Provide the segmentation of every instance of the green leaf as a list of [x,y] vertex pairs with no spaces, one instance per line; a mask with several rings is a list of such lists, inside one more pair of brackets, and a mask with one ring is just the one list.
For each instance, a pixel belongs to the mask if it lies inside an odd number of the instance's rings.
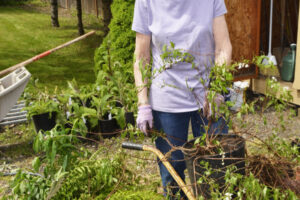
[[172,42],[170,42],[171,47],[174,49],[175,48],[175,44]]
[[65,155],[62,168],[64,172],[65,171],[66,171],[67,166],[68,162],[68,155]]
[[35,157],[33,161],[32,160],[32,165],[35,172],[38,172],[41,165],[41,163],[39,157]]
[[167,45],[165,44],[162,49],[163,52],[166,52],[167,50]]
[[41,132],[39,132],[35,138],[33,145],[33,147],[34,151],[38,153],[41,149],[42,147],[42,143],[41,141],[43,140],[43,136]]
[[51,152],[51,156],[50,161],[51,165],[53,165],[56,155],[57,150],[56,141],[53,141],[52,146]]

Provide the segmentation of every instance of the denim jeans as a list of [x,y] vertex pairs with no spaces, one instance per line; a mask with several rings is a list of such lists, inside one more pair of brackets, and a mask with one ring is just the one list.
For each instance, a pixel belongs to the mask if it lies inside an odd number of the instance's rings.
[[[166,137],[170,143],[174,146],[181,146],[187,141],[188,135],[189,122],[191,121],[193,133],[194,137],[198,137],[202,135],[205,131],[204,127],[208,124],[208,120],[198,111],[189,112],[181,113],[170,113],[157,111],[153,111],[154,124],[154,128],[159,131],[161,131],[166,134]],[[158,163],[160,171],[161,178],[165,193],[169,193],[170,199],[177,199],[171,196],[173,196],[178,193],[179,189],[177,184],[169,172],[160,160]],[[186,169],[183,152],[177,149],[176,151],[172,152],[169,160],[172,165],[182,179],[185,180],[184,170]],[[228,133],[228,127],[223,119],[220,118],[217,122],[214,122],[211,126],[210,133]],[[158,137],[155,142],[158,149],[164,154],[168,153],[171,149],[171,147],[166,140],[161,137]],[[187,199],[183,192],[180,191],[181,198]],[[171,188],[167,191],[168,186]]]

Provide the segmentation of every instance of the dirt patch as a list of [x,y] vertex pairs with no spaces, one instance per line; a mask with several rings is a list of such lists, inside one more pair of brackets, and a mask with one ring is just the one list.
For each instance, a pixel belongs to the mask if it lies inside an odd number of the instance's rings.
[[241,121],[237,119],[233,119],[233,124],[239,129],[235,130],[246,138],[250,139],[256,137],[261,139],[265,139],[273,134],[275,134],[282,138],[291,139],[300,138],[300,117],[294,116],[290,116],[292,115],[291,111],[287,110],[283,113],[282,120],[282,124],[279,114],[274,111],[268,111],[263,114],[263,116],[258,114],[250,114]]

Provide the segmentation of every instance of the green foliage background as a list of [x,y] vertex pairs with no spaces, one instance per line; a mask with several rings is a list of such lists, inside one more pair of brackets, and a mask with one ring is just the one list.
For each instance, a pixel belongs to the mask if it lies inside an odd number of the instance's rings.
[[134,8],[134,4],[135,0],[114,0],[111,6],[112,18],[109,27],[110,31],[99,48],[96,50],[94,59],[95,61],[95,70],[96,74],[99,70],[104,70],[106,71],[109,67],[114,68],[114,63],[118,62],[121,64],[116,67],[123,67],[122,71],[127,71],[132,68],[133,55],[135,46],[135,32],[131,30]]
[[21,5],[29,1],[27,0],[0,0],[0,6],[6,6],[17,5]]

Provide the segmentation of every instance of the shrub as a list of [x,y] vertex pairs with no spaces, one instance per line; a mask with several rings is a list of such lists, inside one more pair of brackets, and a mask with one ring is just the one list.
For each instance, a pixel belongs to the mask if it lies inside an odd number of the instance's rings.
[[116,67],[122,66],[123,70],[121,71],[128,71],[128,69],[132,69],[132,64],[134,48],[135,36],[135,32],[131,30],[132,21],[134,9],[134,0],[122,1],[124,0],[114,0],[111,6],[112,19],[109,25],[110,32],[108,33],[100,47],[96,50],[94,59],[95,61],[95,69],[96,75],[99,70],[112,71],[115,63],[118,62],[122,65],[117,65]]

